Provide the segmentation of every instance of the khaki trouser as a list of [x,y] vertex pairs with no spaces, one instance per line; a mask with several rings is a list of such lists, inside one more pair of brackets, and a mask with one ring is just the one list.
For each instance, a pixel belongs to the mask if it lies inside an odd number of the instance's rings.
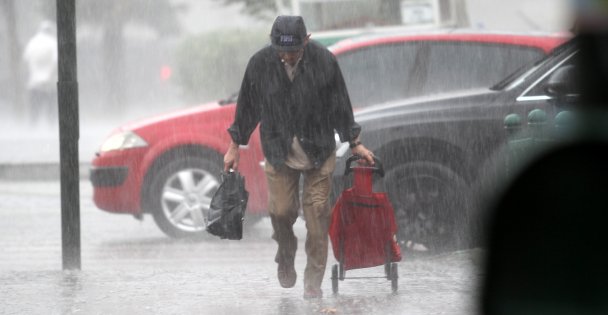
[[276,170],[270,163],[266,162],[265,171],[268,183],[269,197],[269,211],[274,232],[273,237],[278,244],[278,250],[275,259],[277,263],[281,260],[287,262],[293,263],[297,247],[297,240],[293,231],[293,225],[298,217],[299,201],[299,180],[302,173],[304,178],[302,205],[307,231],[305,247],[307,255],[307,263],[304,274],[304,289],[319,289],[324,276],[328,252],[328,231],[331,215],[331,209],[329,203],[329,197],[331,189],[331,180],[336,161],[334,152],[326,161],[321,168],[301,171],[290,168],[286,166]]

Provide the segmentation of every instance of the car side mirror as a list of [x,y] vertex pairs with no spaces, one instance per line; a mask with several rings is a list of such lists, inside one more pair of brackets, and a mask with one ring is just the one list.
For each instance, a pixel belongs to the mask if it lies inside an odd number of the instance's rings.
[[580,93],[578,82],[579,82],[576,67],[572,65],[568,65],[559,68],[550,76],[545,87],[545,90],[548,96],[552,97],[553,99],[571,101],[577,98]]

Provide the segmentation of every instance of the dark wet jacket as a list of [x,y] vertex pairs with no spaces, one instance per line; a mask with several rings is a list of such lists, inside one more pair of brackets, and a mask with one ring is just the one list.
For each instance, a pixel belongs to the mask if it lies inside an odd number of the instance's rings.
[[269,46],[256,53],[249,61],[239,94],[234,122],[228,130],[234,142],[243,145],[248,143],[250,135],[259,123],[263,151],[267,160],[274,166],[283,166],[295,135],[300,141],[301,145],[315,168],[319,168],[335,149],[334,129],[338,133],[342,142],[353,140],[358,136],[361,128],[354,120],[351,104],[341,72],[335,57],[325,48],[312,41],[306,47],[293,81],[290,81],[283,64],[275,49]]

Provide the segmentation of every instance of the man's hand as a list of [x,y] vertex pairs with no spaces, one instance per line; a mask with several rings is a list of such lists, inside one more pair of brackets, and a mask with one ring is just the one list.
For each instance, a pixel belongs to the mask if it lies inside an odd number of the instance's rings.
[[373,152],[372,152],[366,148],[363,144],[359,144],[357,145],[351,149],[353,155],[357,155],[361,157],[366,160],[366,162],[370,165],[374,165],[375,163],[373,158],[374,156]]
[[231,169],[236,170],[238,166],[239,160],[239,145],[232,141],[225,155],[224,156],[224,171],[227,172]]

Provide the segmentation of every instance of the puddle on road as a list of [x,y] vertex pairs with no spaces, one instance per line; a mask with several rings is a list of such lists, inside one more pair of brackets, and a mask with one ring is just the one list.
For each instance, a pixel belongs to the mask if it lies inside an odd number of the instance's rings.
[[[64,314],[167,314],[186,313],[195,314],[330,314],[373,314],[474,314],[475,287],[479,276],[471,262],[477,259],[479,251],[465,251],[439,257],[416,258],[399,264],[400,275],[399,292],[392,294],[389,281],[382,279],[356,279],[340,281],[340,293],[336,295],[331,294],[331,282],[327,273],[323,286],[325,297],[320,300],[302,300],[301,278],[294,289],[281,289],[275,278],[275,265],[261,261],[251,264],[228,264],[218,263],[194,265],[187,263],[187,268],[175,268],[123,266],[117,262],[108,262],[107,269],[75,271],[0,271],[0,294],[5,302],[1,313]],[[382,268],[368,268],[346,272],[356,276],[368,276],[382,274]],[[180,265],[179,258],[175,258],[173,263]],[[302,267],[304,261],[295,262]]]

